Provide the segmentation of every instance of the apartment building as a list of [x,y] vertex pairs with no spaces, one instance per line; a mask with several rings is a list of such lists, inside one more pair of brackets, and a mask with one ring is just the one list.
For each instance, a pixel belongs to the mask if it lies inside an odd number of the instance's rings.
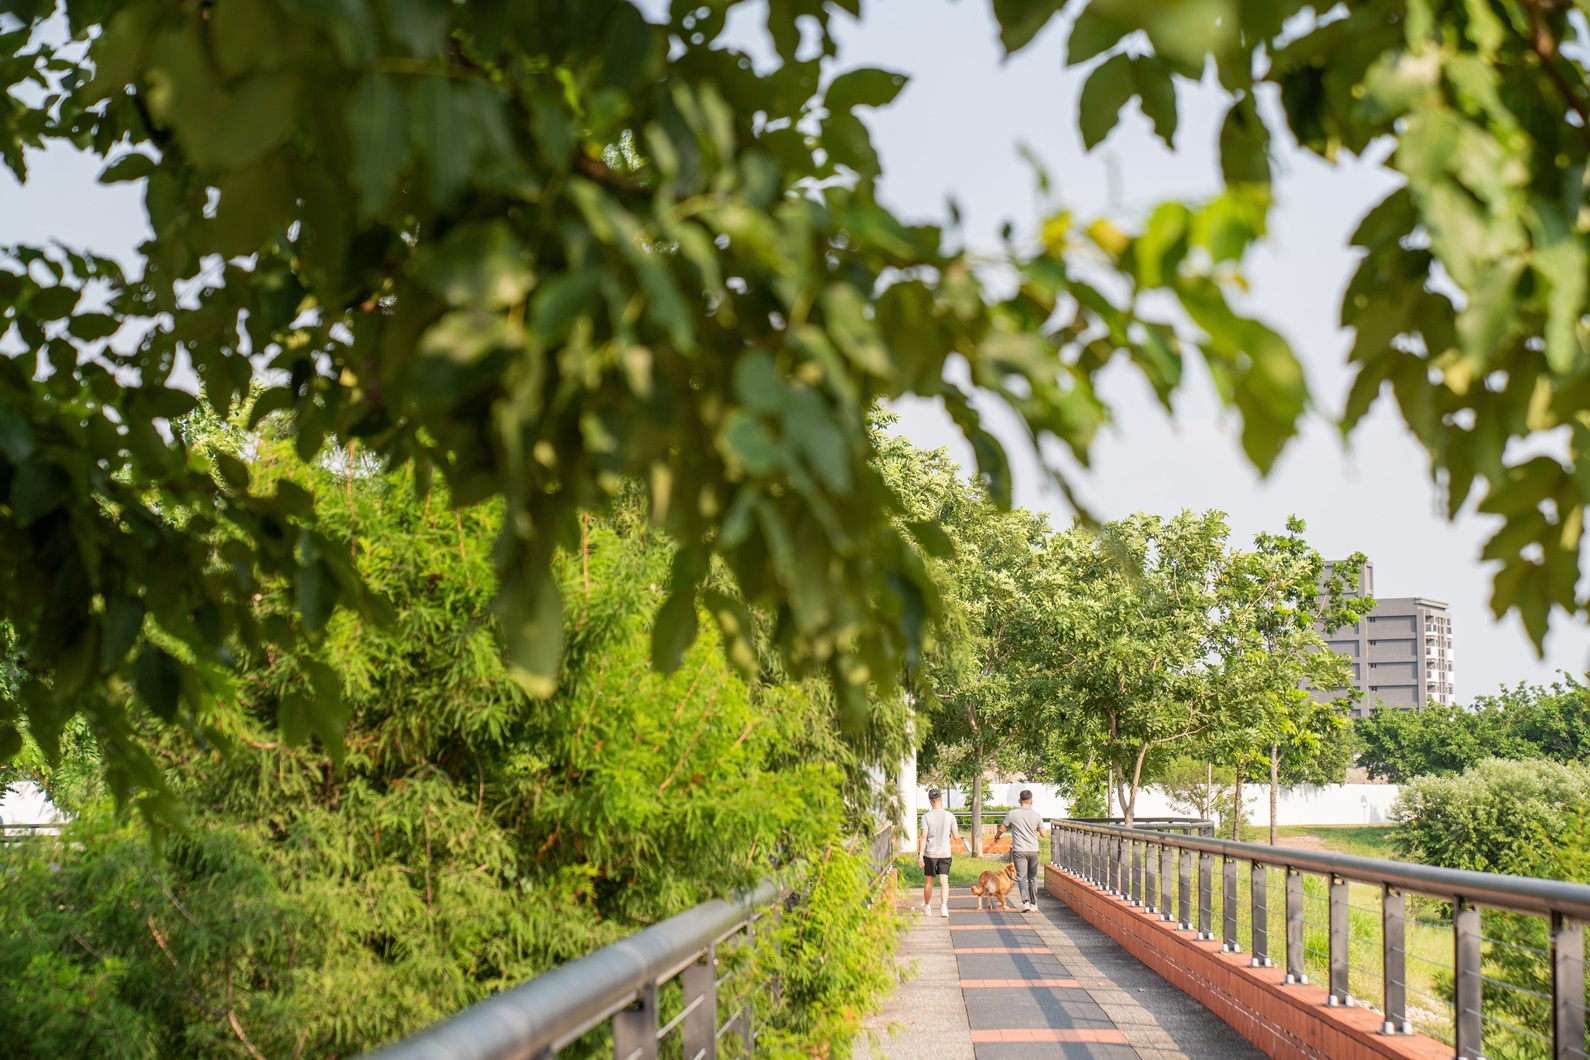
[[[1431,701],[1445,705],[1454,704],[1452,632],[1450,610],[1447,603],[1424,597],[1376,598],[1376,606],[1363,621],[1327,634],[1328,647],[1352,659],[1353,685],[1364,694],[1354,713],[1361,714],[1373,710],[1377,703],[1405,709],[1419,708]],[[1373,596],[1373,567],[1368,564],[1359,590]]]

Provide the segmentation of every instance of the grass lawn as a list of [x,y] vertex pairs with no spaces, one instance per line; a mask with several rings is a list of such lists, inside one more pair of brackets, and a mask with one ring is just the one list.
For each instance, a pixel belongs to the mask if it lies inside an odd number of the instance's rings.
[[[1395,825],[1328,826],[1316,825],[1283,825],[1278,828],[1278,845],[1375,858],[1394,859],[1396,854],[1392,838]],[[1267,844],[1269,834],[1268,825],[1250,825],[1243,827],[1241,834],[1243,841]]]

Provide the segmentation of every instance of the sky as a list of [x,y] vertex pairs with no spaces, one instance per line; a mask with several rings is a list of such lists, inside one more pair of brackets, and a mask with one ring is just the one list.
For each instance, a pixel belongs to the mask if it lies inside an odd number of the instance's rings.
[[[1239,450],[1237,421],[1222,414],[1206,377],[1191,371],[1172,420],[1130,370],[1109,371],[1102,386],[1117,421],[1096,444],[1091,470],[1070,468],[1084,503],[1103,518],[1215,508],[1228,514],[1236,544],[1263,530],[1280,530],[1292,513],[1308,521],[1308,538],[1328,559],[1362,550],[1374,564],[1377,596],[1429,596],[1452,606],[1455,686],[1459,702],[1520,681],[1550,681],[1559,669],[1581,674],[1590,660],[1590,628],[1557,616],[1540,660],[1515,616],[1498,622],[1488,610],[1492,566],[1477,559],[1496,522],[1470,512],[1450,524],[1442,517],[1423,451],[1406,432],[1387,397],[1345,444],[1329,420],[1340,408],[1348,381],[1344,358],[1351,337],[1336,324],[1340,296],[1357,258],[1346,243],[1361,216],[1396,183],[1371,157],[1332,167],[1284,145],[1275,156],[1277,204],[1269,238],[1250,263],[1247,308],[1286,335],[1305,362],[1318,410],[1266,480],[1260,480]],[[1216,88],[1184,86],[1174,152],[1164,148],[1132,105],[1110,140],[1086,154],[1075,125],[1083,74],[1064,68],[1064,26],[1056,23],[1016,58],[1004,61],[986,0],[869,0],[862,24],[839,19],[840,66],[879,65],[912,78],[895,103],[867,116],[884,168],[879,197],[910,220],[944,221],[951,196],[960,206],[969,243],[993,246],[1002,222],[1031,233],[1043,211],[1031,167],[1017,155],[1023,144],[1040,159],[1054,180],[1053,202],[1084,216],[1134,220],[1163,198],[1207,196],[1219,186],[1214,147],[1223,102]],[[131,260],[147,231],[137,186],[95,184],[99,165],[64,149],[34,154],[25,188],[0,172],[0,243],[56,241]],[[990,410],[1016,466],[1017,502],[1067,523],[1071,513],[1008,418]],[[947,449],[970,468],[970,451],[936,403],[917,401],[898,405],[899,429],[920,446]],[[764,52],[753,12],[731,22],[730,36]]]

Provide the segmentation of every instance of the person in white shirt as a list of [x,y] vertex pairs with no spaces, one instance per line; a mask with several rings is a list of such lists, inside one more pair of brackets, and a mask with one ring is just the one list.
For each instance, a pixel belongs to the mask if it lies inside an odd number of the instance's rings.
[[964,849],[970,854],[970,848],[964,837],[959,837],[955,815],[941,807],[942,793],[936,786],[927,792],[932,809],[923,815],[918,833],[917,850],[918,860],[924,871],[923,915],[929,915],[935,877],[939,878],[941,885],[940,916],[948,918],[949,876],[951,864],[951,844],[953,839],[960,838]]
[[1017,881],[1023,903],[1021,912],[1029,912],[1036,909],[1036,880],[1040,851],[1039,836],[1048,834],[1049,830],[1043,818],[1032,807],[1032,791],[1022,790],[1019,797],[1020,807],[1009,812],[997,829],[994,838],[996,842],[1007,829],[1012,835],[1012,860],[1017,870]]

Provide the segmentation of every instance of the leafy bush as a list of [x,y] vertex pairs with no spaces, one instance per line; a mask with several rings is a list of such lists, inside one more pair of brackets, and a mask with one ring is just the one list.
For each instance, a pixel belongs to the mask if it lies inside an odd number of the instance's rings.
[[1400,857],[1428,864],[1485,871],[1524,872],[1536,861],[1541,843],[1558,843],[1567,836],[1574,821],[1590,807],[1590,765],[1493,759],[1483,761],[1458,777],[1432,776],[1415,778],[1404,786],[1392,811],[1399,824],[1394,837]]
[[[762,682],[735,671],[711,625],[667,676],[652,669],[646,626],[667,593],[674,551],[634,509],[588,528],[556,566],[565,600],[566,663],[555,695],[532,701],[511,680],[491,628],[493,514],[465,509],[348,461],[346,469],[311,468],[322,520],[356,542],[358,571],[393,607],[392,623],[377,630],[339,611],[311,654],[243,647],[234,692],[204,719],[203,745],[150,724],[147,733],[191,821],[158,858],[145,831],[118,820],[105,802],[88,806],[64,839],[0,847],[0,982],[0,1056],[348,1056],[415,1030],[495,992],[779,868],[803,877],[804,900],[783,920],[789,943],[776,966],[787,983],[783,1005],[760,1014],[772,1038],[794,1050],[846,1055],[858,1018],[888,984],[893,913],[860,900],[865,860],[842,849],[860,815],[845,800],[870,762],[897,752],[884,710],[855,738],[842,735],[820,690]],[[296,607],[297,586],[262,581],[257,606],[264,618]],[[309,696],[348,723],[329,734],[303,721]],[[269,447],[254,467],[256,484],[273,476]]]

